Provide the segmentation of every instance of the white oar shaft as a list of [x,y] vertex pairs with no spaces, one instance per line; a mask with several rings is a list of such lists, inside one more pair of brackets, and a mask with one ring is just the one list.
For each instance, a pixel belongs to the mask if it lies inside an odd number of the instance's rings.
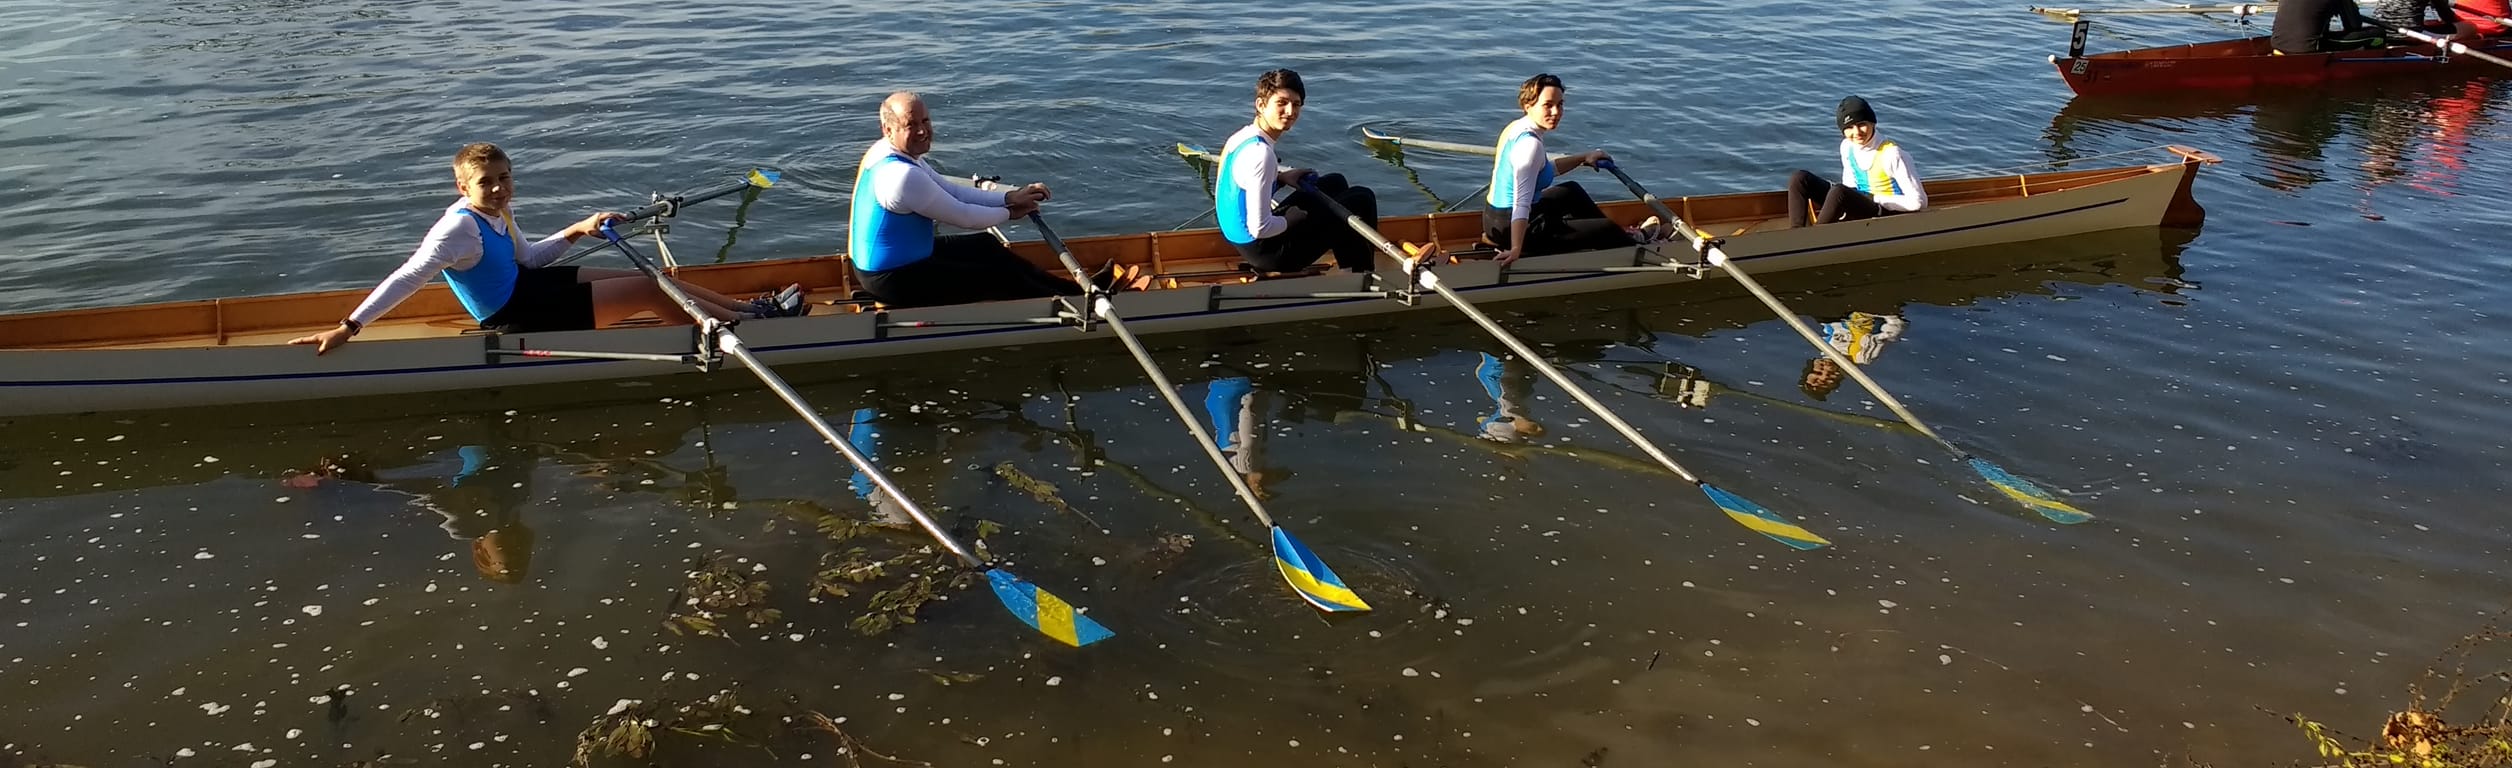
[[880,491],[887,494],[940,544],[971,566],[985,567],[984,560],[952,537],[867,457],[863,455],[828,423],[784,381],[756,359],[737,336],[727,330],[720,335],[722,348],[750,370],[828,443],[868,477]]
[[1219,450],[1217,443],[1182,397],[1139,339],[1126,327],[1109,299],[1090,286],[1089,277],[1064,243],[1038,213],[1032,212],[1030,219],[1040,232],[1041,236],[1075,280],[1086,286],[1082,300],[1089,303],[1088,311],[1100,318],[1128,349],[1160,395],[1186,427],[1197,444],[1231,485],[1234,491],[1259,521],[1269,527],[1276,525],[1253,490]]
[[1682,466],[1574,382],[1534,350],[1441,282],[1435,273],[1425,270],[1418,273],[1422,285],[1430,288],[1507,347],[1616,431],[1659,463],[1689,482],[1699,484],[1704,482]]
[[1525,343],[1442,282],[1435,273],[1426,268],[1414,269],[1416,259],[1386,239],[1371,226],[1335,201],[1321,194],[1314,194],[1314,198],[1322,200],[1354,230],[1406,267],[1407,272],[1418,276],[1418,282],[1433,291],[1498,340],[1626,439],[1659,463],[1687,481],[1697,485],[1704,482],[1665,453]]
[[2409,38],[2434,45],[2440,49],[2453,54],[2464,55],[2512,69],[2512,60],[2474,50],[2465,45],[2455,42],[2418,30],[2393,27],[2392,31]]
[[1644,188],[1617,165],[1604,167],[1645,202],[1712,263],[1717,265],[1770,309],[1802,338],[1915,429],[1958,456],[1967,455],[1920,420],[1902,403],[1866,374],[1858,365],[1839,350],[1816,334],[1813,329],[1716,246],[1705,239],[1658,197]]
[[752,355],[736,334],[700,309],[696,301],[660,272],[645,256],[629,246],[606,226],[603,233],[636,267],[650,278],[688,314],[704,333],[714,333],[722,349],[740,362],[853,465],[871,479],[881,492],[886,493],[938,542],[971,566],[984,567],[984,561],[956,540],[902,491],[875,463],[860,453],[788,385]]

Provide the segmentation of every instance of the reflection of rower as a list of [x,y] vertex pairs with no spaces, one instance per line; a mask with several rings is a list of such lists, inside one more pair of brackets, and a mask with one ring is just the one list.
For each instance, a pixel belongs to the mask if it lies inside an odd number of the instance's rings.
[[[1877,315],[1853,311],[1845,320],[1826,323],[1821,328],[1826,343],[1860,366],[1867,365],[1878,356],[1886,344],[1899,338],[1907,324],[1899,315]],[[1800,388],[1809,396],[1819,401],[1825,399],[1842,384],[1847,374],[1825,357],[1818,356],[1809,361],[1801,374]]]
[[1205,407],[1212,424],[1217,447],[1222,451],[1232,467],[1261,498],[1272,498],[1264,486],[1267,472],[1261,465],[1265,431],[1259,423],[1263,417],[1259,396],[1262,391],[1248,377],[1234,376],[1214,380],[1209,387]]
[[[877,408],[865,407],[853,411],[847,433],[847,441],[871,463],[877,465],[884,461],[881,439],[881,416]],[[881,491],[869,475],[858,466],[850,478],[850,487],[859,498],[867,501],[881,522],[902,526],[912,525],[913,521],[901,508],[898,500]]]
[[1544,434],[1544,427],[1532,418],[1526,406],[1531,394],[1534,376],[1532,366],[1513,356],[1497,356],[1481,352],[1480,361],[1475,370],[1476,377],[1495,404],[1494,410],[1478,422],[1479,434],[1486,439],[1498,442],[1515,443],[1530,442]]
[[521,509],[532,497],[530,481],[539,456],[536,449],[501,440],[485,445],[463,445],[455,451],[461,464],[453,476],[441,482],[433,479],[385,480],[386,487],[417,495],[417,504],[441,516],[440,526],[452,539],[469,542],[475,569],[484,579],[505,584],[520,584],[528,574],[534,534],[522,521]]

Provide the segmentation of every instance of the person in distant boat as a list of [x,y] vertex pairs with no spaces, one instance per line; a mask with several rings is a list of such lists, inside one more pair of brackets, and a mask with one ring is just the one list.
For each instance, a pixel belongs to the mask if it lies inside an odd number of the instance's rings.
[[[1225,238],[1236,247],[1245,265],[1258,272],[1270,273],[1303,271],[1331,250],[1337,266],[1352,272],[1369,272],[1375,267],[1373,244],[1341,220],[1317,194],[1331,199],[1374,228],[1379,218],[1373,189],[1350,185],[1340,173],[1310,179],[1314,194],[1301,182],[1316,173],[1310,168],[1278,169],[1276,142],[1299,121],[1305,100],[1305,84],[1295,71],[1275,68],[1260,75],[1255,86],[1255,119],[1224,142],[1215,185],[1216,219]],[[1272,196],[1278,186],[1294,189],[1276,212]]]
[[[1845,320],[1825,323],[1821,329],[1827,344],[1858,365],[1863,366],[1873,362],[1887,344],[1900,338],[1906,326],[1906,321],[1898,315],[1878,315],[1853,311]],[[1823,401],[1842,384],[1847,374],[1831,361],[1829,356],[1818,355],[1809,361],[1801,375],[1800,390],[1817,401]]]
[[1079,295],[1084,291],[1074,280],[1055,276],[1013,252],[997,235],[990,233],[940,235],[937,224],[983,230],[1032,214],[1052,195],[1045,183],[1033,183],[1000,191],[952,183],[922,158],[932,147],[935,129],[927,106],[918,93],[903,91],[889,95],[878,110],[883,138],[868,147],[860,162],[850,207],[849,256],[867,292],[886,305],[898,308]]
[[[448,207],[412,255],[333,329],[290,340],[289,344],[314,344],[318,355],[344,344],[442,272],[465,310],[484,328],[515,333],[593,329],[650,312],[666,323],[689,323],[686,312],[653,281],[638,271],[551,265],[578,239],[598,232],[602,224],[625,218],[614,212],[597,213],[527,246],[510,210],[515,189],[509,155],[492,143],[472,143],[461,148],[451,162],[460,199]],[[787,292],[783,305],[769,299],[738,301],[689,283],[674,282],[717,320],[800,315],[799,293]]]
[[2472,28],[2478,34],[2489,37],[2501,36],[2512,29],[2497,20],[2512,17],[2512,0],[2459,0],[2454,3],[2454,9],[2460,11],[2463,22]]
[[[1836,109],[1836,123],[1843,137],[1840,148],[1842,182],[1834,185],[1806,170],[1793,171],[1788,182],[1788,215],[1792,227],[1865,219],[1922,210],[1927,204],[1926,194],[1908,159],[1897,143],[1881,139],[1876,132],[1876,113],[1862,97],[1849,96]],[[1820,206],[1809,221],[1809,209]]]
[[[2271,36],[2272,51],[2277,54],[2303,54],[2377,47],[2384,42],[2379,32],[2368,24],[2352,0],[2279,0]],[[2340,23],[2340,29],[2334,32],[2328,28],[2332,19]]]
[[1538,74],[1521,83],[1517,101],[1524,114],[1504,127],[1498,136],[1484,213],[1485,239],[1500,249],[1494,260],[1504,265],[1523,257],[1631,246],[1655,239],[1654,224],[1644,224],[1642,228],[1623,228],[1607,217],[1577,182],[1554,182],[1557,175],[1612,159],[1603,149],[1553,159],[1547,154],[1543,137],[1560,125],[1567,93],[1561,79],[1551,74]]

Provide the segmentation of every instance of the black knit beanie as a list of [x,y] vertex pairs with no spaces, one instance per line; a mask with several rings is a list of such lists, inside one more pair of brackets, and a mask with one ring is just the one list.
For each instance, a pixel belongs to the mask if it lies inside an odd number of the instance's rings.
[[1857,122],[1875,123],[1877,119],[1875,112],[1863,98],[1851,95],[1840,102],[1837,112],[1837,123],[1839,128],[1844,129]]

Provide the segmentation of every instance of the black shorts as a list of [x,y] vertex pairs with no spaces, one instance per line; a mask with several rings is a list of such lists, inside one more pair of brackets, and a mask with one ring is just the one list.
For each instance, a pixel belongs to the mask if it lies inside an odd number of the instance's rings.
[[587,330],[595,327],[591,285],[578,281],[578,268],[573,265],[520,269],[513,291],[505,305],[480,322],[482,328],[504,332],[537,332]]

